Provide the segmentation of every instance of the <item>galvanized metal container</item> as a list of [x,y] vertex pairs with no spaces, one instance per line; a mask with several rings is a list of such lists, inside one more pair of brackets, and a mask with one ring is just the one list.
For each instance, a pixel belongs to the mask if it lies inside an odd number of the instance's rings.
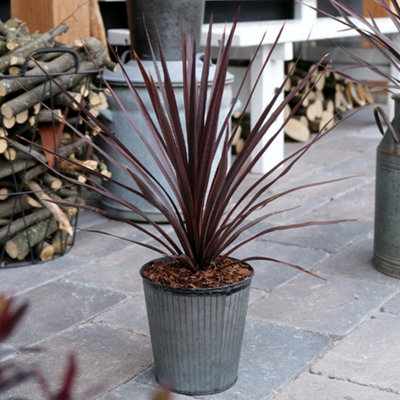
[[[118,103],[110,95],[109,100],[109,109],[103,111],[103,116],[108,120],[107,124],[135,157],[143,164],[168,192],[173,197],[172,191],[148,149],[125,115]],[[115,72],[105,71],[103,76],[110,84],[128,113],[142,132],[147,132],[147,123],[142,117],[134,101],[127,83],[122,71],[119,70]],[[140,209],[151,219],[156,222],[166,222],[165,218],[158,209],[151,205],[141,197],[115,183],[106,181],[104,186],[118,196],[130,202]],[[182,61],[168,61],[168,68],[170,76],[172,82],[183,129],[185,129],[185,117],[183,91]],[[153,120],[157,120],[154,113],[152,103],[139,68],[134,60],[132,60],[123,65],[130,79],[133,82],[145,106]],[[107,198],[102,198],[102,207],[117,216],[143,222],[143,218],[126,207]],[[225,83],[224,93],[221,105],[219,121],[220,127],[230,110],[232,102],[232,90],[233,76],[228,73]],[[108,163],[108,168],[112,174],[113,179],[137,190],[137,185],[129,175],[113,163]],[[103,149],[114,159],[122,164],[126,164],[126,159],[110,146],[104,144]],[[153,61],[142,61],[145,68],[154,78],[156,74]],[[216,69],[215,65],[210,66],[209,87],[211,87]],[[196,75],[200,78],[203,64],[199,57],[196,67]],[[220,153],[217,152],[215,159],[218,160]]]
[[[400,279],[400,139],[397,132],[400,128],[400,97],[394,95],[395,105],[395,117],[391,124],[381,107],[376,107],[375,114],[378,126],[383,135],[383,137],[377,149],[375,204],[374,250],[373,261],[375,268],[381,272]],[[380,117],[384,119],[387,126],[386,132],[383,131]]]
[[232,386],[237,380],[239,363],[252,276],[245,280],[235,284],[214,288],[189,289],[165,287],[143,278],[143,271],[153,262],[149,262],[143,266],[140,272],[142,276],[154,358],[156,379],[161,385],[179,393],[191,395],[203,395],[221,392]]
[[198,43],[200,42],[201,27],[203,23],[205,0],[126,0],[128,23],[131,39],[132,47],[142,60],[151,60],[152,56],[147,36],[148,34],[155,52],[158,58],[158,34],[164,54],[166,60],[181,60],[182,52],[181,45],[182,41],[181,37],[183,25],[187,34]]

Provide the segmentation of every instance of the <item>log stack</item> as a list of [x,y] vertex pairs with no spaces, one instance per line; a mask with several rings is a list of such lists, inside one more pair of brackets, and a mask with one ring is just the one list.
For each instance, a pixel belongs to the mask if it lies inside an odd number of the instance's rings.
[[[294,140],[303,142],[308,140],[312,133],[317,133],[331,127],[334,122],[334,118],[339,117],[344,113],[356,107],[362,106],[373,102],[373,98],[368,88],[360,84],[344,78],[338,74],[329,70],[322,74],[317,71],[312,75],[309,83],[299,95],[295,97],[285,111],[285,118],[289,117],[293,108],[304,95],[309,91],[308,95],[303,100],[302,106],[289,119],[284,131],[287,137]],[[304,60],[297,63],[293,73],[285,88],[285,94],[288,95],[290,91],[314,66],[313,62]],[[288,62],[286,66],[287,71],[292,70],[294,62]]]
[[[373,102],[373,98],[368,87],[344,78],[338,74],[328,70],[322,75],[316,71],[302,92],[295,96],[284,110],[284,117],[287,121],[283,131],[287,139],[303,142],[307,141],[313,133],[317,133],[332,126],[335,118],[339,118],[346,112],[356,107],[360,107]],[[250,116],[247,111],[244,115],[239,111],[232,116],[232,129],[239,125],[232,143],[232,151],[234,155],[240,153],[250,129]],[[287,81],[284,90],[287,97],[290,92],[308,73],[314,66],[314,62],[302,60],[295,66],[294,71]],[[294,67],[294,61],[286,63],[286,72]],[[291,115],[293,109],[301,99],[303,104]]]
[[[60,206],[57,202],[75,203],[80,201],[77,187],[58,175],[57,171],[82,181],[88,179],[84,171],[95,170],[107,177],[109,173],[99,159],[88,149],[87,141],[75,133],[76,128],[90,140],[96,135],[97,129],[80,114],[76,102],[85,104],[93,115],[97,116],[107,105],[106,92],[92,84],[95,66],[114,69],[115,65],[108,59],[106,50],[101,41],[92,37],[66,45],[55,42],[54,37],[69,29],[66,24],[62,24],[42,34],[29,34],[23,23],[14,19],[4,23],[0,21],[0,267],[19,261],[35,262],[51,259],[56,254],[62,254],[72,244],[77,213],[77,208]],[[49,78],[48,74],[52,75],[62,89]]]

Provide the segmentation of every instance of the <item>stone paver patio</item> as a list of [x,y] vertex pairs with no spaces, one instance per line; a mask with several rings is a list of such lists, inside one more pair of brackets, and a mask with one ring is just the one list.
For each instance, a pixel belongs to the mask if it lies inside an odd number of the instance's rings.
[[[282,184],[281,188],[314,180],[327,179],[356,174],[364,174],[357,178],[294,193],[283,199],[278,206],[284,208],[302,205],[295,212],[276,216],[275,222],[354,218],[359,221],[337,225],[280,232],[253,243],[239,256],[249,256],[254,250],[304,266],[324,276],[328,281],[323,281],[284,266],[262,262],[254,262],[256,273],[253,283],[238,381],[232,388],[221,394],[199,397],[205,400],[309,400],[400,400],[400,281],[377,272],[371,264],[373,237],[375,155],[380,136],[374,122],[372,106],[368,106],[316,145],[302,160]],[[153,376],[152,356],[141,283],[138,272],[142,264],[155,256],[144,248],[111,238],[78,231],[76,243],[66,255],[52,261],[36,265],[0,270],[0,291],[31,303],[29,313],[6,347],[11,351],[10,357],[24,365],[32,362],[39,363],[55,387],[58,383],[69,353],[76,354],[79,364],[76,398],[110,400],[150,400],[157,386]],[[85,211],[79,218],[79,226],[106,230],[144,241],[148,239],[128,227]],[[24,397],[34,400],[42,399],[40,390],[31,383],[7,393],[1,398]],[[22,346],[40,346],[44,350],[38,354],[22,353],[17,349]],[[288,153],[299,147],[299,143],[286,143]],[[173,400],[190,399],[189,395],[173,395]]]

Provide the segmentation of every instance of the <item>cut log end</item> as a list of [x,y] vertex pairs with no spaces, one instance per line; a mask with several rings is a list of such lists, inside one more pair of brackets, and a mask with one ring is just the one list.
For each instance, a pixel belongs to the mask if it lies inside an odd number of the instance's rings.
[[34,250],[37,255],[41,261],[46,261],[51,260],[54,256],[55,253],[54,248],[51,244],[47,242],[43,242],[36,245]]
[[11,118],[15,115],[13,115],[13,111],[11,107],[7,104],[5,103],[1,106],[0,110],[1,114],[6,118]]
[[291,118],[287,123],[284,129],[284,133],[290,138],[297,141],[303,142],[307,141],[310,137],[310,129],[306,126],[299,120],[295,118]]

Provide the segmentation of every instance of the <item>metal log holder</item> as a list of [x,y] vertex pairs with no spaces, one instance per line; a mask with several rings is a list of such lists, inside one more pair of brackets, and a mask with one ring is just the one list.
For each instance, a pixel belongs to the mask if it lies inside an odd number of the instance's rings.
[[[73,228],[74,235],[71,237],[58,228],[54,232],[54,219],[51,215],[43,220],[41,239],[36,243],[32,242],[27,230],[35,228],[34,218],[30,218],[29,213],[25,208],[25,198],[29,196],[35,198],[35,190],[31,190],[26,187],[24,180],[25,175],[35,162],[40,165],[39,161],[35,160],[29,153],[21,155],[21,160],[24,165],[21,169],[19,164],[0,155],[0,165],[9,168],[9,175],[0,178],[0,188],[4,186],[9,187],[12,183],[11,191],[8,195],[7,199],[0,197],[0,210],[7,204],[11,209],[9,216],[4,220],[0,211],[0,258],[0,268],[26,266],[42,262],[40,255],[47,241],[58,239],[59,247],[51,258],[52,259],[63,254],[73,246],[78,215],[77,213],[69,217],[70,223]],[[45,48],[34,51],[27,56],[18,75],[12,75],[0,74],[0,79],[22,79],[36,77],[45,77],[44,83],[43,94],[37,101],[40,105],[40,109],[48,108],[52,111],[54,103],[54,96],[53,92],[48,99],[44,99],[44,94],[48,89],[52,90],[51,79],[57,76],[75,74],[84,74],[85,88],[91,84],[92,75],[98,71],[80,71],[80,62],[78,54],[71,48]],[[68,53],[74,57],[75,63],[74,71],[58,73],[27,74],[29,61],[34,60],[39,56],[45,53]],[[21,125],[10,129],[10,133],[19,142],[31,150],[38,151],[32,143],[39,139],[39,110],[35,111],[33,124],[29,129],[24,131]],[[18,234],[22,235],[20,240],[26,240],[29,250],[25,256],[13,258],[6,252],[6,245],[9,240],[14,238]],[[70,202],[73,197],[77,201],[80,193],[79,188],[63,179],[61,188],[57,190],[51,189],[43,184],[44,192],[51,197],[63,193],[68,192],[74,197],[68,196]],[[68,109],[69,117],[73,117],[75,129],[78,128],[78,122],[81,116],[79,111],[72,111]],[[56,129],[57,123],[56,118],[53,113],[50,122],[52,129],[53,140],[55,144]],[[13,233],[11,228],[16,221],[24,227],[17,233]],[[4,119],[0,120],[0,127],[7,133],[7,128],[4,124]],[[7,136],[0,139],[7,140],[9,148],[13,147]],[[0,106],[5,102],[0,101]],[[6,97],[6,101],[10,99]]]

